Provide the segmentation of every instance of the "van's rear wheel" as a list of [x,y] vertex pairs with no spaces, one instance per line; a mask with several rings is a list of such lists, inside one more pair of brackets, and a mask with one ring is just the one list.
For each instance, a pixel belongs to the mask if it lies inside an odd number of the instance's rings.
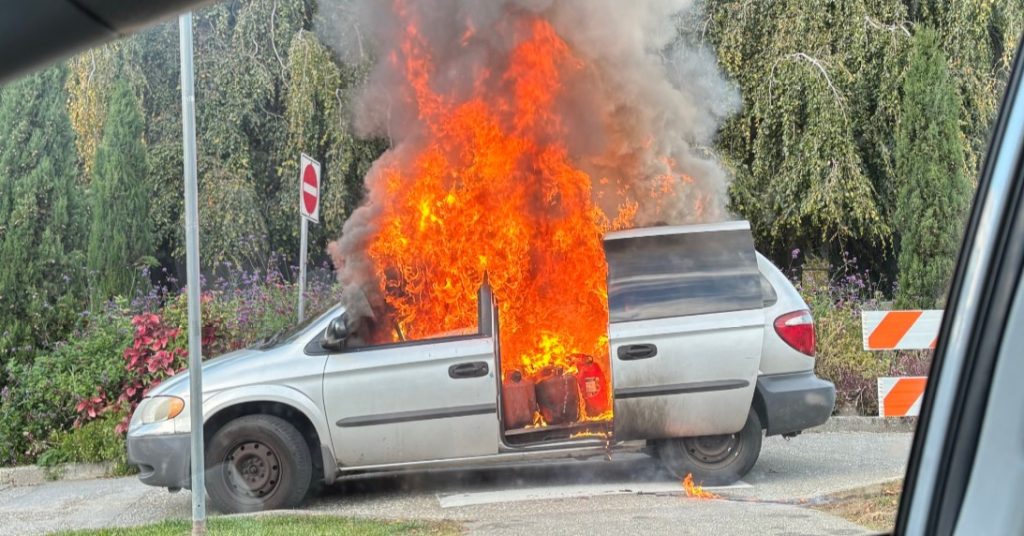
[[284,419],[268,415],[247,415],[231,421],[215,433],[206,451],[206,488],[215,507],[225,513],[248,512],[296,507],[301,503],[310,487],[312,479],[312,460],[308,446],[299,431]]
[[759,455],[762,441],[762,429],[760,421],[755,411],[751,409],[743,429],[733,434],[668,439],[659,443],[657,453],[664,466],[677,478],[682,479],[691,473],[694,481],[706,485],[727,485],[735,482],[747,474],[754,465]]

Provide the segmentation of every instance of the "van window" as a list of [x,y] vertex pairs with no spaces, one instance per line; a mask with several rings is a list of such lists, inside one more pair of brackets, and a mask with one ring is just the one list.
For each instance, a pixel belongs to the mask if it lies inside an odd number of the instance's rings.
[[777,294],[774,288],[767,278],[761,273],[760,280],[763,298],[763,307],[769,307],[777,303],[778,299]]
[[763,308],[764,299],[751,236],[748,230],[734,230],[614,239],[604,242],[609,268],[609,301],[611,322],[631,321]]

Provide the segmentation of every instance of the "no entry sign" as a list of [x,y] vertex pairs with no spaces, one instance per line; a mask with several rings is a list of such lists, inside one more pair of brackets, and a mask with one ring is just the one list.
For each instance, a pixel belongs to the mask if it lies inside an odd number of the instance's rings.
[[315,223],[318,223],[320,197],[321,169],[320,163],[305,154],[301,154],[300,163],[300,213],[306,219]]

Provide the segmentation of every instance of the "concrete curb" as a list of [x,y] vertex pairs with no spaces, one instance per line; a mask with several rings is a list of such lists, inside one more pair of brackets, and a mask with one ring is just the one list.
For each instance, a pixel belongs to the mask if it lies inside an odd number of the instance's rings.
[[102,462],[100,463],[84,463],[62,464],[54,467],[24,466],[5,468],[0,468],[0,488],[31,486],[42,484],[49,481],[62,480],[85,480],[105,477],[112,474],[116,464],[109,462]]
[[808,433],[862,432],[887,433],[911,433],[915,431],[917,422],[917,417],[873,417],[851,416],[832,416],[825,424],[804,431]]

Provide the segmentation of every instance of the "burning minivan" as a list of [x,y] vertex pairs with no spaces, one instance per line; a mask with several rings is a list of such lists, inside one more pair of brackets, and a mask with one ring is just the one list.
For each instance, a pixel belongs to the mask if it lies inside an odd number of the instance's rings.
[[[756,463],[764,434],[791,436],[828,420],[834,405],[834,386],[814,375],[815,333],[808,307],[783,274],[755,250],[747,222],[655,227],[611,232],[602,241],[607,265],[607,317],[601,355],[561,345],[555,336],[538,343],[546,354],[523,359],[505,346],[504,307],[484,277],[478,291],[474,327],[413,339],[371,300],[341,304],[263,346],[232,353],[203,364],[207,489],[217,508],[229,512],[295,507],[316,487],[346,474],[445,467],[468,467],[516,461],[603,456],[613,458],[621,452],[644,452],[658,458],[674,476],[721,485],[741,479]],[[188,374],[183,372],[154,389],[134,413],[127,438],[129,462],[139,466],[142,483],[173,488],[189,487]]]

